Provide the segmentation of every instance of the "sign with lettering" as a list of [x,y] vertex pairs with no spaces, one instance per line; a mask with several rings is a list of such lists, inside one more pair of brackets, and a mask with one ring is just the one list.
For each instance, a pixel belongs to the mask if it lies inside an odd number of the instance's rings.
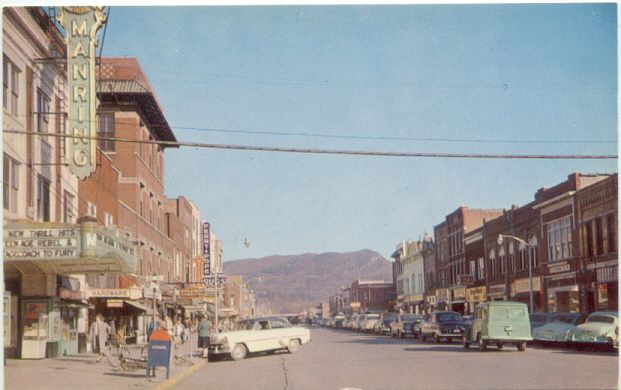
[[457,301],[458,300],[465,300],[466,293],[466,289],[463,287],[457,287],[452,290],[453,296],[453,300]]
[[211,274],[210,240],[210,226],[209,222],[203,222],[203,244],[204,266],[203,276],[204,278],[204,283],[207,284],[207,276]]
[[468,286],[474,284],[474,276],[470,274],[460,274],[462,275],[458,275],[458,285],[464,286]]
[[501,285],[490,286],[488,290],[488,295],[501,296],[507,295],[506,294],[506,285],[503,284]]
[[570,270],[570,264],[565,262],[565,263],[560,264],[556,265],[549,265],[549,272],[552,273],[556,273],[565,272]]
[[448,302],[449,300],[450,293],[449,289],[445,288],[441,288],[436,290],[437,303]]
[[466,300],[469,302],[484,302],[486,299],[486,287],[484,286],[480,286],[476,287],[466,288]]
[[22,228],[12,229],[5,227],[4,232],[4,261],[41,260],[52,260],[77,258],[79,256],[80,240],[80,232],[78,228],[72,227],[27,228]]
[[[530,279],[528,278],[516,279],[512,284],[512,296],[518,293],[530,292]],[[533,291],[541,291],[541,279],[538,277],[532,277],[532,287]]]
[[117,298],[130,298],[130,289],[110,289],[102,288],[100,289],[87,289],[86,294],[88,298],[104,297]]
[[207,289],[203,286],[199,287],[197,287],[181,289],[180,292],[179,296],[189,298],[206,296],[208,293]]
[[105,21],[105,17],[102,6],[74,6],[72,7],[62,7],[57,19],[66,31],[68,87],[69,97],[68,101],[69,111],[68,125],[66,131],[71,136],[66,138],[66,157],[72,173],[80,179],[88,178],[96,167],[96,139],[91,139],[97,136],[96,95],[96,48],[98,44],[97,33]]
[[226,284],[226,275],[223,273],[219,273],[215,274],[212,274],[204,277],[204,281],[207,287],[215,287],[217,282],[217,286],[220,287]]

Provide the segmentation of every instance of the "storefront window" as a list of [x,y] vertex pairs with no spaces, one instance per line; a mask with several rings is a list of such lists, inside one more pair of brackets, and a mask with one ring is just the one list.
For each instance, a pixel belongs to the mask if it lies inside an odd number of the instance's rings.
[[548,310],[552,312],[579,312],[579,295],[578,291],[560,291],[556,292],[548,293]]

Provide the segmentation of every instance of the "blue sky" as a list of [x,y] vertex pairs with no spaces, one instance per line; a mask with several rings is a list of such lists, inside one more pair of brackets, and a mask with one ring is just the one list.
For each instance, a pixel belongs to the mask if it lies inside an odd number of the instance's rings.
[[[228,144],[384,151],[542,154],[617,154],[617,41],[615,4],[483,5],[166,7],[112,7],[102,55],[137,57],[154,87],[178,140]],[[462,204],[474,208],[504,208],[529,202],[538,188],[557,184],[573,172],[617,172],[617,160],[479,160],[328,156],[183,148],[166,151],[166,192],[170,198],[181,194],[193,199],[223,241],[225,260],[281,254],[372,249],[388,257],[400,240],[417,238]],[[180,127],[247,131],[372,137],[376,139],[316,137],[185,130]],[[377,137],[533,141],[537,142],[451,142],[377,139]],[[549,141],[597,141],[578,144]],[[242,244],[245,237],[253,243],[247,248]]]

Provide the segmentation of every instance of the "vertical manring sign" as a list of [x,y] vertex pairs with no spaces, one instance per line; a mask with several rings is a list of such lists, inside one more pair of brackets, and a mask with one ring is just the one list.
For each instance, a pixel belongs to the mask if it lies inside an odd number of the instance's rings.
[[207,280],[211,273],[210,242],[210,226],[209,222],[203,222],[203,249],[204,261],[203,280],[206,285],[208,282]]
[[80,179],[88,178],[96,167],[96,142],[95,138],[97,133],[96,98],[96,48],[98,43],[96,34],[105,21],[103,7],[79,6],[72,7],[62,7],[57,19],[65,29],[67,48],[68,98],[69,114],[68,125],[65,130],[70,137],[66,137],[66,157],[72,173]]

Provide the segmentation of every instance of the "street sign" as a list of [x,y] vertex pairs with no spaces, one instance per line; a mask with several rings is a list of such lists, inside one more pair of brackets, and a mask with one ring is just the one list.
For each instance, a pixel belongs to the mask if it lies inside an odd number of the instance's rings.
[[458,275],[458,285],[465,286],[469,286],[473,284],[474,284],[474,276],[469,274],[460,274],[462,275]]
[[203,222],[203,246],[204,264],[204,268],[203,272],[204,276],[211,275],[211,258],[210,253],[211,255],[210,240],[210,226],[209,222]]

